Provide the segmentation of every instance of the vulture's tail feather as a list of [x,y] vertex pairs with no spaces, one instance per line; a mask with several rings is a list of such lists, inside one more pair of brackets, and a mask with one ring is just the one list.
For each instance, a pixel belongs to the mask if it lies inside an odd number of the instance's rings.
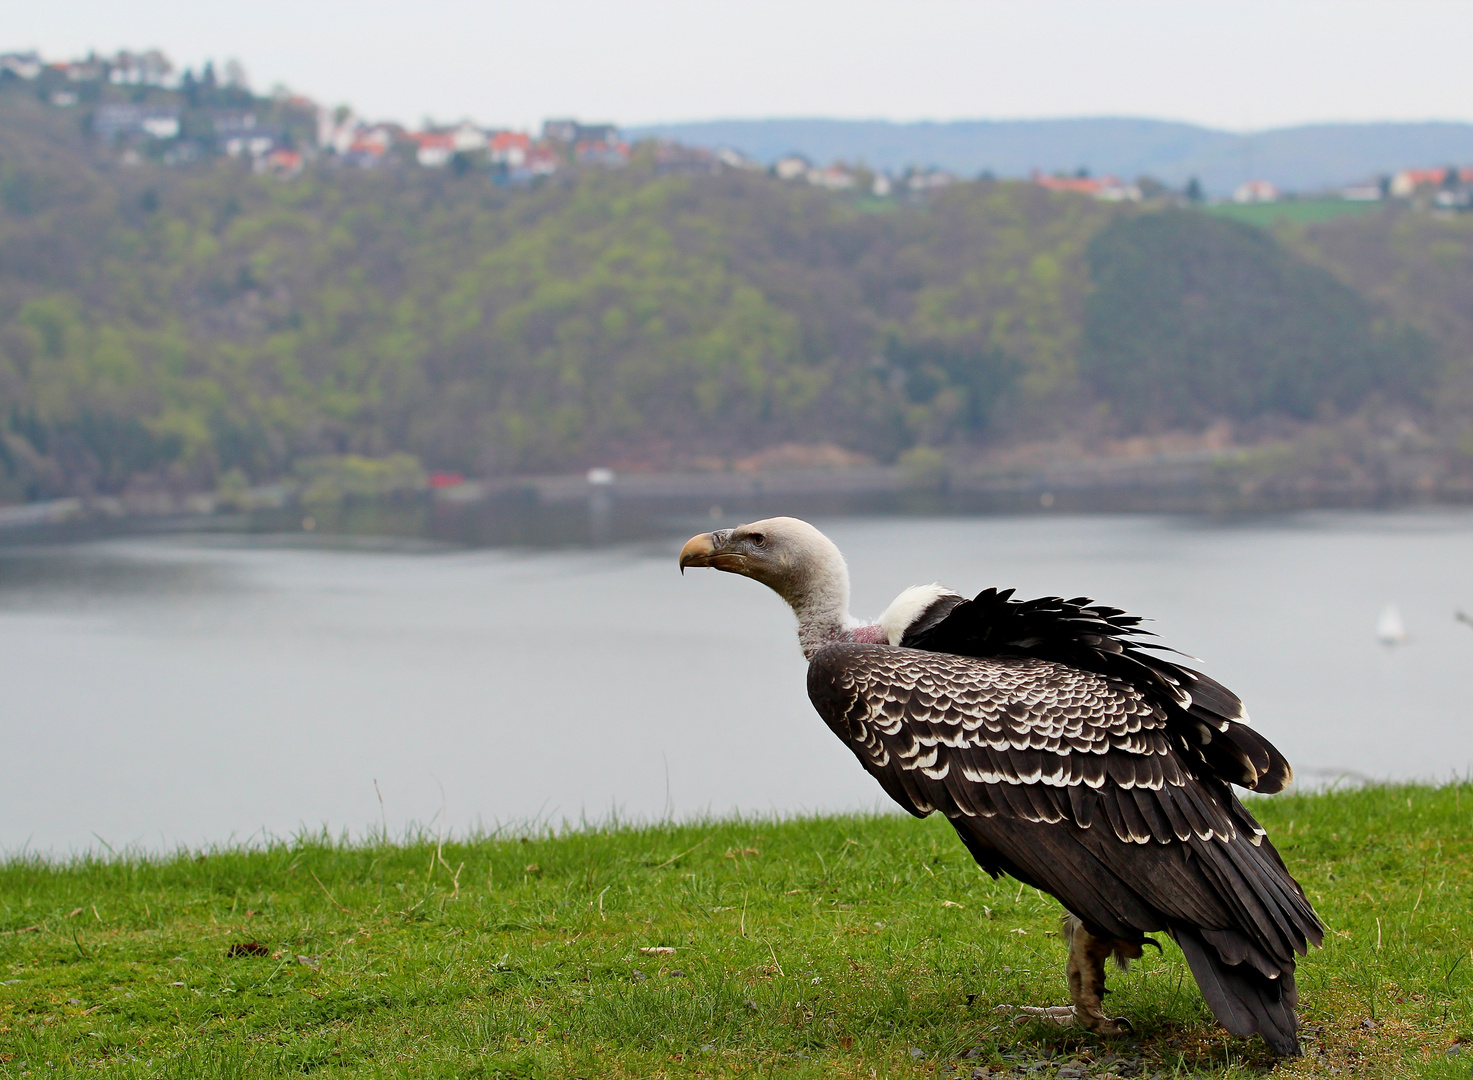
[[1181,948],[1206,1001],[1219,1022],[1231,1034],[1243,1037],[1260,1034],[1274,1053],[1280,1056],[1298,1056],[1300,1051],[1295,1010],[1297,994],[1291,966],[1276,978],[1266,977],[1247,963],[1231,966],[1193,929],[1177,925],[1170,931]]

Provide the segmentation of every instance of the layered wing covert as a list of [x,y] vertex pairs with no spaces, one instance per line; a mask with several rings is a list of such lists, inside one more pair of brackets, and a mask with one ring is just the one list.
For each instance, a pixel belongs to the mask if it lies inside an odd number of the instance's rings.
[[896,801],[918,817],[937,810],[949,817],[984,869],[1011,873],[1057,896],[1082,919],[1126,938],[1181,922],[1230,935],[1234,948],[1270,975],[1320,935],[1314,913],[1250,814],[1224,783],[1192,774],[1166,712],[1137,686],[1118,678],[1033,657],[975,658],[880,645],[839,644],[821,650],[810,663],[809,694],[821,716]]
[[1154,635],[1140,627],[1141,619],[1117,608],[1093,604],[1089,598],[1045,597],[1026,601],[1012,600],[1013,590],[986,589],[974,598],[952,604],[942,616],[911,628],[899,642],[905,647],[984,659],[1039,658],[1128,683],[1159,708],[1174,732],[1180,736],[1186,759],[1225,780],[1262,793],[1280,792],[1292,777],[1292,768],[1280,752],[1248,725],[1241,699],[1210,677],[1166,657],[1175,651],[1146,639]]

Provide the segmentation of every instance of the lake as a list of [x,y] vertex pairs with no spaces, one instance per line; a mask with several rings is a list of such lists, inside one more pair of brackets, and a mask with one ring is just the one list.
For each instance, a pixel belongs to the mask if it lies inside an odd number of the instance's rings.
[[[0,733],[0,852],[238,843],[304,829],[464,831],[546,823],[884,807],[884,797],[810,709],[790,614],[776,597],[755,583],[711,571],[676,572],[676,552],[696,523],[655,539],[596,547],[466,549],[405,541],[338,547],[297,537],[172,536],[0,549]],[[1473,629],[1453,616],[1473,609],[1473,513],[1459,508],[1388,512],[1323,512],[1247,521],[1152,516],[886,517],[818,519],[850,559],[856,615],[875,615],[901,587],[937,579],[962,592],[1016,585],[1021,595],[1084,594],[1150,617],[1166,643],[1202,658],[1202,668],[1244,696],[1256,725],[1288,755],[1308,783],[1340,777],[1441,778],[1473,769]],[[1410,638],[1397,647],[1377,641],[1377,619],[1389,603],[1398,606]]]

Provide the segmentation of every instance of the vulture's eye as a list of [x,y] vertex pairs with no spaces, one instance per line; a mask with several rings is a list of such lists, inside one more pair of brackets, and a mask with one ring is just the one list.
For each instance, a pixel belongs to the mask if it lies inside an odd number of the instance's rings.
[[749,538],[754,545],[758,547],[765,546],[766,538],[764,534],[760,533],[749,534]]

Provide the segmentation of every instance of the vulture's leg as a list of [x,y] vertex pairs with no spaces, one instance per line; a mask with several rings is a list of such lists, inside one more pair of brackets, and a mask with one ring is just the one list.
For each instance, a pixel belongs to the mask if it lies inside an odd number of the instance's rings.
[[1105,992],[1105,961],[1112,954],[1123,971],[1129,960],[1142,956],[1142,946],[1136,943],[1093,936],[1073,914],[1065,916],[1064,932],[1069,944],[1067,977],[1075,1018],[1085,1029],[1107,1036],[1127,1035],[1133,1030],[1124,1018],[1107,1017],[1102,1009]]
[[[1047,1019],[1062,1025],[1077,1024],[1100,1035],[1119,1036],[1131,1034],[1132,1028],[1127,1019],[1107,1017],[1102,1008],[1105,986],[1105,960],[1113,955],[1120,970],[1126,970],[1129,960],[1139,958],[1143,952],[1141,944],[1092,935],[1077,917],[1067,913],[1063,920],[1064,935],[1069,946],[1067,974],[1072,1006],[1035,1007],[998,1006],[997,1012],[1018,1013],[1014,1021],[1029,1018]],[[1157,944],[1147,937],[1146,943]]]

